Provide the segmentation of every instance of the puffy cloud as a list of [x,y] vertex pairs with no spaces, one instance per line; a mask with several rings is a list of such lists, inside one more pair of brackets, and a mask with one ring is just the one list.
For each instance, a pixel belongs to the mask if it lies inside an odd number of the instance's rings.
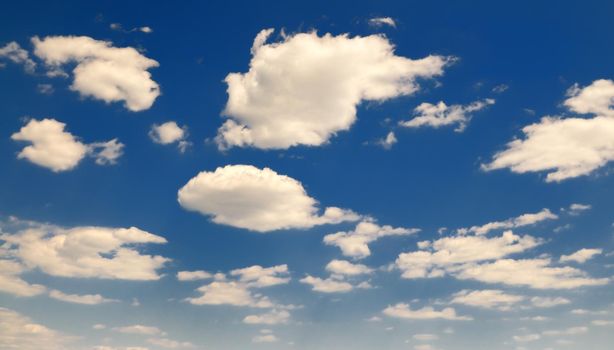
[[195,298],[188,298],[187,301],[195,305],[222,305],[245,306],[260,308],[270,308],[274,306],[269,300],[268,298],[253,294],[245,284],[233,281],[214,281],[207,285],[202,286],[197,289],[202,295]]
[[453,60],[449,57],[431,56],[416,60],[395,55],[393,45],[382,35],[371,35],[366,37],[328,34],[321,36],[314,32],[285,36],[281,42],[265,43],[274,30],[267,29],[260,32],[254,40],[249,71],[245,73],[231,73],[225,79],[229,96],[224,114],[230,117],[218,131],[216,142],[221,149],[250,146],[266,149],[284,149],[298,145],[318,146],[325,143],[338,132],[348,130],[356,119],[356,110],[361,101],[384,101],[395,97],[412,94],[419,89],[416,79],[431,78],[443,74],[443,68]]
[[345,293],[351,291],[354,287],[353,285],[347,282],[338,280],[333,278],[324,279],[308,275],[299,281],[302,283],[312,285],[312,290],[317,292],[326,293]]
[[568,179],[586,175],[614,160],[614,110],[610,108],[614,97],[614,82],[607,80],[597,80],[587,87],[581,88],[574,86],[569,93],[569,97],[564,103],[572,112],[595,114],[593,118],[584,118],[570,117],[566,118],[546,116],[542,118],[540,122],[525,126],[522,130],[525,135],[525,139],[517,139],[508,143],[506,149],[495,154],[491,163],[481,165],[485,171],[507,168],[516,173],[537,172],[547,171],[546,182],[558,182]]
[[7,59],[17,64],[23,64],[25,71],[29,73],[34,73],[36,67],[36,63],[29,57],[28,51],[22,48],[17,42],[11,42],[4,46],[5,47],[0,47],[0,59]]
[[179,281],[190,281],[206,279],[212,278],[214,276],[210,273],[205,271],[199,270],[197,271],[179,271],[176,276]]
[[436,104],[422,103],[414,109],[414,118],[408,121],[401,121],[400,125],[408,128],[429,127],[438,128],[443,126],[456,125],[455,132],[463,132],[470,120],[473,113],[481,110],[495,103],[495,99],[485,99],[480,101],[476,101],[468,105],[447,105],[442,101]]
[[331,245],[338,246],[344,255],[357,259],[361,259],[371,255],[371,252],[368,244],[380,238],[388,236],[398,236],[415,234],[421,230],[414,228],[393,227],[388,225],[380,226],[374,222],[369,220],[364,220],[357,224],[353,231],[335,233],[326,235],[323,240],[326,245]]
[[175,121],[169,121],[162,124],[153,124],[150,130],[149,135],[152,140],[156,143],[160,144],[165,145],[176,143],[181,152],[184,152],[190,143],[186,140],[187,136],[187,126],[179,127]]
[[0,259],[0,291],[23,297],[28,297],[38,295],[43,293],[47,290],[44,286],[36,284],[31,284],[22,279],[19,275],[27,269],[21,264],[12,260]]
[[290,280],[288,269],[287,265],[284,264],[266,268],[261,267],[263,266],[256,265],[240,269],[236,269],[229,272],[233,276],[238,276],[240,281],[250,287],[267,287],[282,284],[287,284]]
[[0,308],[0,349],[31,350],[63,350],[67,348],[67,344],[75,339],[34,322],[28,318],[12,310],[4,308]]
[[461,320],[472,320],[472,318],[467,316],[458,316],[453,308],[448,307],[438,311],[431,307],[425,307],[421,309],[412,310],[408,304],[404,303],[399,303],[393,306],[389,306],[382,311],[387,316],[396,318],[424,320],[431,319]]
[[326,267],[326,270],[333,274],[342,275],[353,276],[372,273],[374,270],[362,264],[354,264],[350,262],[343,260],[336,260],[336,259],[329,262]]
[[572,262],[583,263],[589,260],[595,256],[602,254],[603,250],[601,249],[591,249],[583,248],[570,255],[564,255],[560,257],[560,262]]
[[536,213],[529,213],[523,214],[517,217],[508,219],[504,221],[498,221],[492,222],[479,226],[473,226],[469,228],[462,228],[457,230],[457,233],[461,234],[472,233],[478,235],[483,235],[493,230],[509,229],[522,227],[536,224],[548,220],[553,220],[558,219],[557,215],[552,213],[549,209],[545,208]]
[[220,167],[212,172],[203,171],[193,178],[183,187],[178,192],[178,200],[181,206],[186,209],[210,216],[215,223],[228,225],[260,232],[266,232],[275,230],[297,228],[309,228],[317,225],[359,220],[359,216],[350,211],[334,207],[327,207],[320,216],[317,201],[308,195],[300,182],[287,176],[279,174],[268,168],[261,169],[246,165],[229,165],[224,167]]
[[548,297],[532,297],[531,302],[535,307],[544,308],[554,307],[555,306],[569,304],[570,300],[567,299],[562,297],[556,297],[552,298]]
[[14,234],[3,233],[0,237],[5,242],[4,246],[7,250],[4,254],[18,261],[28,269],[36,268],[49,275],[65,277],[81,277],[111,279],[138,280],[156,280],[161,278],[157,271],[169,260],[161,256],[155,256],[141,254],[135,245],[148,243],[161,244],[167,242],[164,238],[144,231],[134,227],[128,228],[86,227],[63,228],[33,223],[30,226]]
[[117,302],[117,300],[112,299],[108,299],[104,297],[99,294],[88,294],[84,295],[70,294],[66,294],[58,290],[52,290],[48,293],[51,298],[66,302],[73,303],[89,305],[95,305],[112,302]]
[[290,313],[285,310],[277,310],[275,309],[271,311],[263,314],[255,315],[249,315],[244,318],[243,322],[247,324],[260,324],[271,325],[284,324],[288,323],[290,317]]
[[48,168],[55,172],[71,170],[88,154],[94,157],[97,164],[101,165],[110,164],[115,164],[117,160],[122,154],[124,145],[116,139],[105,142],[97,142],[89,144],[82,143],[73,135],[65,130],[66,124],[53,119],[46,118],[41,120],[32,119],[16,133],[11,135],[12,140],[30,142],[31,145],[24,147],[18,154],[18,159],[25,159],[40,166]]
[[165,338],[151,338],[147,339],[148,342],[149,343],[156,346],[165,348],[170,349],[193,348],[194,346],[192,343],[188,342],[183,342],[171,339]]
[[452,303],[472,306],[489,309],[497,309],[503,311],[507,311],[511,310],[513,306],[525,299],[525,297],[520,295],[508,294],[501,290],[461,290],[453,295]]
[[159,65],[156,61],[146,57],[131,47],[118,48],[113,46],[111,42],[97,40],[84,36],[52,36],[41,39],[35,36],[32,41],[35,48],[34,54],[43,60],[52,72],[59,72],[64,64],[74,62],[78,64],[73,71],[74,80],[70,88],[74,91],[79,92],[81,96],[90,97],[101,100],[107,103],[123,101],[126,108],[134,112],[149,109],[160,93],[158,84],[152,80],[148,69],[153,68]]
[[368,23],[372,26],[376,27],[380,27],[386,25],[391,27],[396,28],[396,23],[394,19],[390,17],[375,17],[377,18],[373,18],[369,19]]
[[165,335],[165,333],[158,328],[153,326],[148,326],[137,324],[128,326],[121,327],[117,327],[112,330],[122,333],[127,334],[150,335]]
[[[524,259],[520,260],[504,259],[489,263],[469,265],[463,267],[461,271],[455,275],[459,279],[471,279],[488,283],[499,283],[511,285],[525,286],[537,289],[571,289],[586,286],[595,286],[608,284],[611,281],[607,278],[591,278],[583,271],[570,267],[552,267],[550,259],[542,258],[536,259]],[[517,272],[522,270],[522,274]]]
[[540,240],[528,235],[519,236],[510,231],[506,231],[499,237],[488,238],[483,236],[454,236],[438,239],[428,246],[428,250],[422,250],[400,254],[395,264],[402,272],[402,278],[408,278],[442,277],[445,273],[455,273],[467,263],[498,259],[513,254],[523,252],[540,244]]

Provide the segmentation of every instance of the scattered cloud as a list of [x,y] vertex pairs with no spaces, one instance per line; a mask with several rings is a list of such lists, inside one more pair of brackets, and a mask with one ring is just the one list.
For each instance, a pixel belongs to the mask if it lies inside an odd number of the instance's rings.
[[301,284],[302,283],[311,285],[313,291],[324,293],[345,293],[353,290],[354,286],[348,282],[336,279],[331,277],[331,278],[324,279],[308,275],[300,280]]
[[412,310],[408,304],[404,303],[399,303],[393,306],[389,306],[382,311],[384,315],[395,318],[423,320],[432,319],[459,320],[472,320],[472,318],[467,316],[457,316],[455,309],[449,307],[438,311],[431,307],[425,307],[421,309]]
[[232,270],[230,274],[239,278],[240,282],[244,283],[249,287],[255,287],[259,288],[272,286],[282,284],[287,284],[290,280],[289,273],[287,265],[284,264],[266,268],[256,265],[244,268]]
[[598,255],[602,254],[603,250],[601,249],[591,249],[583,248],[570,255],[564,255],[560,257],[560,262],[569,262],[584,263],[589,260]]
[[243,323],[249,324],[268,325],[272,325],[285,324],[289,322],[290,317],[290,313],[286,310],[280,310],[274,309],[269,312],[261,314],[253,315],[248,315],[243,319]]
[[367,274],[371,274],[374,270],[362,264],[354,264],[350,262],[343,260],[336,260],[336,259],[329,262],[326,267],[326,270],[332,274],[352,276]]
[[266,43],[274,29],[267,29],[260,32],[254,40],[249,71],[245,73],[231,73],[225,78],[229,97],[223,114],[230,117],[218,131],[216,141],[220,149],[249,146],[266,149],[284,149],[299,145],[318,146],[326,143],[337,133],[349,129],[356,120],[356,110],[361,101],[385,101],[399,96],[410,95],[419,90],[417,79],[422,78],[427,79],[442,75],[445,67],[452,62],[453,58],[433,55],[416,60],[395,55],[393,46],[385,36],[373,35],[364,37],[344,35],[335,36],[328,34],[320,36],[315,32],[285,35],[280,42]]
[[377,143],[378,145],[387,150],[391,149],[393,145],[397,143],[398,141],[396,137],[394,132],[390,131],[385,138],[378,140]]
[[548,308],[557,306],[561,305],[565,305],[571,303],[571,301],[565,298],[561,297],[556,297],[552,298],[548,297],[532,297],[531,300],[532,305],[536,307],[543,308]]
[[508,219],[503,221],[498,221],[492,222],[479,226],[473,226],[469,228],[461,228],[456,231],[457,233],[462,234],[472,233],[478,235],[484,235],[494,230],[498,230],[518,228],[533,225],[548,220],[553,220],[558,219],[558,216],[545,207],[544,209],[536,213],[531,213],[523,214],[517,217]]
[[246,165],[229,165],[217,169],[212,172],[203,171],[193,178],[183,187],[178,192],[178,201],[183,208],[212,217],[213,222],[246,229],[263,233],[270,231],[295,228],[304,229],[323,224],[332,224],[348,221],[357,221],[360,217],[352,211],[328,206],[320,216],[317,201],[308,195],[300,182],[290,177],[279,174],[268,168],[261,169]]
[[525,297],[520,295],[508,294],[501,290],[461,290],[453,295],[451,303],[460,304],[489,309],[497,309],[503,311],[509,311],[517,304],[525,299]]
[[99,294],[87,294],[83,295],[73,294],[66,294],[58,290],[52,290],[49,292],[49,296],[54,299],[66,302],[79,304],[90,305],[95,305],[112,302],[116,302],[119,300],[109,299],[104,297]]
[[41,39],[37,37],[32,38],[35,55],[44,61],[52,75],[61,74],[63,65],[73,62],[78,63],[73,71],[74,79],[70,88],[85,97],[91,97],[108,103],[122,101],[127,109],[134,112],[146,110],[150,108],[160,93],[158,84],[151,79],[151,75],[148,70],[159,66],[158,62],[144,56],[138,51],[131,47],[118,48],[113,46],[111,42],[98,40],[85,36],[52,36]]
[[368,22],[370,26],[376,27],[389,26],[395,28],[396,28],[396,22],[393,18],[389,17],[376,17],[375,18],[371,18]]
[[156,327],[137,324],[133,325],[113,328],[115,331],[126,334],[150,335],[160,335],[164,336],[166,333]]
[[174,349],[193,348],[194,346],[192,343],[188,342],[183,342],[171,339],[165,338],[151,338],[147,339],[148,344],[149,343],[156,346],[168,349]]
[[190,143],[187,139],[187,126],[180,127],[175,121],[169,121],[162,124],[153,124],[150,130],[149,135],[152,140],[156,143],[166,145],[177,143],[177,146],[181,152],[185,152]]
[[34,73],[37,65],[29,56],[29,52],[24,49],[16,42],[11,42],[0,48],[0,60],[5,59],[12,61],[13,63],[23,65],[25,71],[30,74]]
[[470,121],[473,113],[481,110],[495,103],[495,99],[483,99],[485,100],[476,101],[468,105],[454,105],[448,106],[442,101],[435,105],[430,103],[422,103],[414,109],[414,118],[408,121],[401,121],[398,125],[409,128],[415,128],[428,126],[429,127],[437,128],[445,126],[456,125],[455,132],[462,132]]

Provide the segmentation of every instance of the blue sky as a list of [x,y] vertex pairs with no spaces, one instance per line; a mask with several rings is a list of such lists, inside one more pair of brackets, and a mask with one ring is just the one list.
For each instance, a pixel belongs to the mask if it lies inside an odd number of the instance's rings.
[[606,1],[545,3],[521,2],[352,2],[166,3],[105,1],[100,3],[66,2],[56,3],[8,3],[0,15],[0,147],[0,325],[0,349],[138,350],[187,349],[608,349],[613,340],[614,296],[612,290],[614,238],[612,207],[614,144],[614,49],[611,44],[614,5]]

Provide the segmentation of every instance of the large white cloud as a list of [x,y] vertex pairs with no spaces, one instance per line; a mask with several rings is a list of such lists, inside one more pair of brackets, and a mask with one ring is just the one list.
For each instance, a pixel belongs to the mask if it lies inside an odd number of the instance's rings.
[[452,58],[432,55],[415,61],[395,54],[393,45],[383,35],[355,36],[326,34],[321,36],[314,32],[286,36],[279,42],[265,43],[274,30],[267,29],[260,32],[254,40],[249,71],[245,73],[230,73],[225,80],[228,85],[228,99],[224,114],[230,117],[219,130],[216,139],[219,147],[223,149],[235,146],[250,146],[267,149],[283,149],[298,145],[318,146],[326,142],[338,132],[348,130],[356,119],[356,110],[361,101],[383,101],[399,96],[412,94],[419,89],[416,79],[429,78],[443,74],[444,68]]
[[322,239],[326,245],[331,245],[338,246],[341,250],[343,255],[358,259],[365,258],[371,254],[368,244],[380,238],[388,236],[395,236],[410,235],[419,232],[419,229],[413,228],[393,227],[388,225],[380,226],[370,220],[364,220],[357,224],[354,230],[346,232],[344,231],[327,235]]
[[68,348],[68,344],[76,338],[71,337],[54,330],[50,329],[43,325],[34,322],[27,317],[22,315],[15,311],[4,308],[0,308],[0,349],[13,350],[64,350]]
[[75,168],[86,155],[94,157],[98,165],[115,164],[122,154],[124,145],[116,139],[105,142],[96,142],[89,144],[82,143],[76,136],[65,130],[66,124],[50,118],[40,120],[32,119],[17,132],[11,135],[11,140],[31,142],[17,154],[19,159],[26,159],[33,163],[56,172],[66,171]]
[[442,101],[435,105],[430,103],[422,103],[414,109],[414,118],[410,120],[400,122],[401,126],[410,128],[429,127],[437,128],[445,126],[456,125],[455,131],[460,132],[464,131],[472,116],[472,113],[479,111],[495,103],[495,99],[485,99],[466,105],[447,105]]
[[141,254],[137,245],[141,245],[150,243],[159,244],[167,242],[164,238],[144,231],[134,227],[128,228],[87,227],[63,228],[47,225],[35,225],[11,234],[5,233],[0,236],[0,240],[5,242],[4,246],[5,250],[2,254],[22,264],[29,269],[38,269],[45,273],[53,276],[135,280],[156,280],[161,277],[158,273],[158,269],[162,268],[169,259],[159,256]]
[[594,114],[595,116],[587,118],[570,117],[566,118],[549,116],[544,117],[537,123],[531,124],[523,128],[524,138],[514,140],[508,143],[505,149],[495,154],[491,163],[481,165],[485,171],[507,168],[516,173],[537,172],[547,172],[546,182],[558,182],[568,179],[590,174],[597,169],[602,167],[614,159],[614,112],[612,108],[614,97],[614,82],[607,80],[598,80],[584,88],[574,87],[564,104],[573,112]]
[[319,214],[318,204],[316,200],[308,195],[300,182],[287,176],[279,174],[269,168],[259,169],[255,167],[246,165],[230,165],[216,169],[212,172],[203,171],[193,178],[182,188],[178,192],[178,201],[182,207],[210,216],[215,223],[228,225],[260,232],[294,228],[309,228],[316,225],[327,224],[358,220],[359,216],[352,212],[335,207],[329,207],[324,210],[323,214]]
[[74,77],[71,89],[78,92],[83,96],[92,97],[109,103],[123,101],[126,108],[132,111],[142,111],[150,108],[160,93],[158,84],[152,80],[148,69],[153,68],[159,65],[156,61],[146,57],[132,47],[119,48],[112,46],[111,42],[101,41],[85,36],[51,36],[41,39],[35,36],[32,40],[35,49],[34,54],[43,60],[52,72],[60,72],[63,65],[73,62],[77,64],[73,71]]

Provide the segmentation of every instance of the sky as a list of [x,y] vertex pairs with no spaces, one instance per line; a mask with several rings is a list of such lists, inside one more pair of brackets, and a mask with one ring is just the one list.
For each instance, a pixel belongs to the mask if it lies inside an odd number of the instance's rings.
[[4,3],[0,20],[0,349],[39,350],[291,349],[319,350],[370,349],[456,350],[497,349],[610,349],[614,339],[614,199],[614,48],[611,44],[614,4],[607,1],[561,2],[418,1],[202,2],[21,2]]

